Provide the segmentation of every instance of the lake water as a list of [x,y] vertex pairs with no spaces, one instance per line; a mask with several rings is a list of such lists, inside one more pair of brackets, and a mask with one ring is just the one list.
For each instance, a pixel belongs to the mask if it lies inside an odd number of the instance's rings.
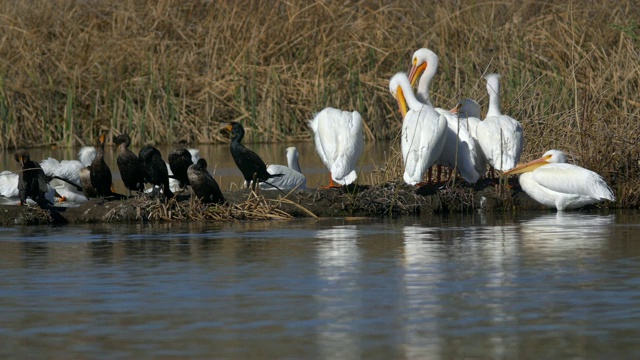
[[215,224],[183,224],[94,225],[59,227],[21,227],[0,229],[0,358],[106,358],[115,359],[164,358],[315,358],[331,359],[474,358],[640,358],[640,213],[629,211],[615,213],[571,212],[561,215],[552,211],[513,215],[481,213],[394,219],[334,219]]

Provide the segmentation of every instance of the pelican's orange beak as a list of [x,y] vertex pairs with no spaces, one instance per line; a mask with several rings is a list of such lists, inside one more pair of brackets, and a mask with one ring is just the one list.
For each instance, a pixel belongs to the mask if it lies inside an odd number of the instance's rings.
[[450,113],[455,114],[456,114],[460,111],[459,110],[462,106],[462,102],[459,102],[455,107],[450,110]]
[[542,166],[549,164],[548,160],[551,158],[551,155],[548,155],[541,158],[531,161],[527,163],[517,165],[516,167],[505,172],[504,171],[504,175],[519,174],[532,171]]
[[398,87],[397,91],[396,98],[398,102],[399,109],[403,119],[406,115],[408,111],[408,107],[406,101],[403,91],[401,87]]
[[409,75],[409,79],[411,86],[411,87],[415,87],[415,84],[425,70],[427,69],[428,65],[426,62],[419,64],[417,64],[417,60],[414,59],[412,67]]

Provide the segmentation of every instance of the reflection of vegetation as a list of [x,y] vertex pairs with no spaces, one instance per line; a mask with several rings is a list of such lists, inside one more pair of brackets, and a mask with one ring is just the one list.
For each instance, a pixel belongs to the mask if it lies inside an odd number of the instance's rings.
[[612,24],[608,25],[612,28],[622,32],[623,33],[629,36],[632,40],[636,41],[640,40],[640,28],[636,20],[632,20],[626,25]]

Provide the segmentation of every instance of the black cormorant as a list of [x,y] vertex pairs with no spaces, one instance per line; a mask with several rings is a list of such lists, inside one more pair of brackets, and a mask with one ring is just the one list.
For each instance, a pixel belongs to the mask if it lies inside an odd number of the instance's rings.
[[30,153],[25,149],[18,149],[14,155],[14,159],[21,164],[22,170],[19,174],[18,185],[20,202],[20,206],[26,204],[26,198],[29,197],[37,203],[41,207],[45,207],[52,204],[46,199],[45,195],[48,191],[48,187],[44,172],[38,163],[30,160]]
[[98,140],[97,154],[91,164],[90,173],[90,181],[98,196],[102,197],[104,201],[107,196],[113,195],[112,188],[112,175],[109,167],[104,160],[104,155],[105,135],[101,134]]
[[188,168],[193,165],[192,156],[190,152],[183,145],[179,145],[169,153],[168,158],[168,162],[173,175],[172,177],[177,180],[178,180],[180,188],[184,188],[186,185],[190,185],[187,173]]
[[161,154],[159,150],[153,146],[147,145],[140,150],[139,155],[144,172],[144,177],[145,181],[154,185],[162,187],[163,192],[167,198],[172,198],[174,194],[170,191],[168,172],[166,163],[162,159]]
[[[230,122],[226,129],[231,132],[231,141],[230,150],[236,164],[244,176],[246,186],[249,187],[255,176],[258,182],[265,182],[271,178],[280,177],[284,174],[271,174],[267,171],[266,166],[262,159],[254,152],[246,148],[241,142],[244,136],[244,129],[241,124],[234,122]],[[254,188],[257,184],[253,184]]]
[[205,159],[200,158],[196,164],[189,166],[187,173],[193,192],[196,197],[200,198],[203,203],[213,203],[224,204],[226,201],[217,183],[211,174],[207,170],[207,163]]
[[116,137],[115,142],[118,147],[117,165],[119,169],[123,183],[129,191],[129,197],[132,191],[144,192],[144,174],[141,160],[129,148],[131,140],[128,134],[124,133]]

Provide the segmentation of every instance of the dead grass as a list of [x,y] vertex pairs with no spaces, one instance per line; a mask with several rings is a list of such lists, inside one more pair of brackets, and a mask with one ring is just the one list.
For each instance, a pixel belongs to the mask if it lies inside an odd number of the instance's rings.
[[446,2],[402,1],[267,1],[247,0],[195,1],[163,0],[157,1],[37,0],[0,2],[0,147],[47,145],[72,146],[91,142],[101,129],[129,132],[135,145],[147,142],[168,143],[181,139],[202,143],[227,141],[219,132],[219,122],[242,121],[248,133],[248,141],[287,141],[310,139],[306,121],[327,105],[362,112],[370,138],[393,139],[401,130],[396,105],[388,92],[388,79],[396,72],[406,70],[413,50],[427,45],[440,56],[440,68],[432,89],[434,102],[442,107],[453,106],[459,98],[473,97],[486,107],[487,96],[482,75],[489,72],[502,73],[503,111],[522,122],[525,132],[524,161],[555,147],[568,152],[576,163],[600,173],[612,184],[623,205],[639,204],[634,194],[640,193],[640,91],[640,10],[633,1],[573,2],[514,1]]
[[246,220],[284,220],[293,219],[292,215],[281,209],[283,204],[293,206],[300,210],[310,217],[316,217],[312,212],[284,197],[276,199],[268,199],[254,192],[250,192],[245,201],[228,205],[204,204],[197,198],[191,197],[189,201],[178,201],[174,198],[165,203],[159,199],[147,199],[141,198],[133,204],[136,211],[136,220],[163,221],[223,221]]

